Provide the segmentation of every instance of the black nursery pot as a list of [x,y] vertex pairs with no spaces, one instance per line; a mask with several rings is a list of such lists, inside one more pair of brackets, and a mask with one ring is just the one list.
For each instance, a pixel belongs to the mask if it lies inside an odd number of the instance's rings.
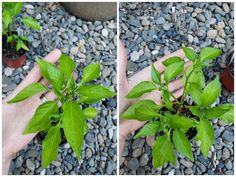
[[[5,65],[11,68],[18,68],[25,64],[26,60],[26,51],[22,49],[21,49],[18,51],[16,51],[16,47],[15,45],[13,46],[8,43],[7,44],[7,40],[5,36],[3,36],[2,39],[2,60]],[[28,46],[28,42],[26,45]],[[14,32],[15,34],[17,33],[15,32]]]
[[227,56],[226,60],[227,64],[226,62],[226,68],[221,75],[221,78],[220,79],[223,85],[228,91],[233,92],[234,90],[234,50],[232,49]]

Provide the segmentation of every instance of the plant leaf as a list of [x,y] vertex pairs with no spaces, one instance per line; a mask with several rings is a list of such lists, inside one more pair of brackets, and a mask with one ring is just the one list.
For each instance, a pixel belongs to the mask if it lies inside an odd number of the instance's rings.
[[63,109],[62,122],[65,135],[66,138],[71,147],[76,154],[76,155],[78,159],[80,158],[80,154],[81,146],[83,145],[84,135],[84,128],[85,120],[83,112],[81,109],[79,104],[75,102],[70,101],[63,104],[62,109]]
[[47,86],[46,88],[43,84],[39,83],[33,83],[27,86],[23,89],[12,99],[7,102],[8,103],[14,103],[22,101],[38,93],[44,92],[47,91]]
[[188,140],[185,134],[178,131],[179,130],[174,130],[173,135],[173,141],[176,148],[178,152],[185,156],[191,160],[194,161],[193,155],[190,142]]
[[201,99],[201,106],[205,107],[210,105],[214,103],[219,96],[221,91],[221,87],[220,84],[218,75],[215,79],[208,84],[207,85],[204,89],[200,99]]
[[155,103],[154,101],[150,100],[142,100],[138,102],[129,107],[125,112],[121,114],[121,118],[126,119],[135,119],[139,120],[139,116],[137,115],[136,114],[135,110],[137,109],[135,108],[143,107],[141,106],[146,105],[151,109],[152,109],[156,111],[161,108],[160,107],[160,106]]
[[200,149],[205,159],[206,158],[207,158],[208,153],[211,148],[212,145],[214,141],[214,130],[212,126],[209,121],[203,118],[200,118],[199,124],[197,126],[197,134],[196,139],[201,141]]
[[132,88],[131,90],[126,97],[127,98],[136,98],[141,96],[146,93],[150,92],[156,89],[157,89],[155,85],[154,86],[153,82],[147,81],[143,81],[141,82]]
[[202,104],[201,103],[201,99],[202,91],[201,87],[197,84],[193,83],[190,83],[188,91],[193,101],[198,105]]
[[17,41],[16,46],[16,50],[19,51],[21,49],[25,49],[23,50],[29,51],[29,49],[25,44],[20,38],[21,37],[17,37],[16,43]]
[[87,107],[89,108],[85,108],[83,111],[85,118],[89,119],[90,118],[95,118],[97,115],[97,110],[91,107]]
[[162,64],[166,67],[174,63],[176,63],[182,61],[183,61],[182,58],[175,56],[173,57],[171,57],[163,61]]
[[89,104],[95,103],[96,102],[104,98],[112,97],[116,95],[116,93],[105,87],[99,85],[95,85],[91,84],[92,85],[83,85],[78,88],[78,92],[81,96],[86,97],[84,101],[82,102]]
[[145,124],[141,130],[134,136],[134,140],[135,139],[145,136],[152,136],[156,134],[156,133],[162,129],[161,124],[160,122],[150,122],[146,124]]
[[99,77],[100,75],[100,64],[91,64],[87,65],[83,70],[83,73],[81,82],[88,82],[93,80]]
[[173,145],[170,140],[170,138],[168,134],[165,134],[165,135],[158,137],[156,141],[154,143],[152,147],[152,151],[153,163],[154,168],[157,168],[163,166],[165,163],[170,162],[171,162],[174,166],[176,162]]
[[140,121],[145,121],[153,118],[158,116],[159,114],[157,113],[157,109],[158,107],[155,108],[153,105],[153,107],[147,104],[144,104],[136,108],[135,109],[135,114],[137,118],[136,119]]
[[174,129],[182,129],[180,128],[188,129],[192,127],[195,127],[196,123],[194,121],[187,117],[176,115],[172,115],[170,116],[169,117],[169,126]]
[[9,24],[12,23],[11,12],[8,10],[4,10],[2,16],[3,14],[3,23],[5,26],[5,28],[8,28]]
[[211,119],[219,118],[220,119],[225,122],[225,123],[230,124],[234,122],[234,106],[231,104],[224,104],[216,107],[210,108],[205,109],[207,110],[202,111],[202,112],[204,116],[204,118]]
[[206,47],[207,48],[202,48],[200,52],[200,58],[201,62],[203,62],[207,60],[211,60],[216,58],[221,54],[221,50],[216,48]]
[[198,55],[197,54],[193,49],[185,47],[182,47],[183,50],[186,56],[189,60],[194,61],[197,59]]
[[162,98],[164,102],[164,104],[168,109],[172,109],[173,104],[172,103],[170,100],[170,94],[168,90],[162,90]]
[[70,79],[70,77],[72,73],[75,68],[75,63],[71,58],[64,54],[62,54],[59,59],[60,63],[60,71],[64,73],[67,79]]
[[21,2],[14,2],[13,5],[14,3],[13,10],[13,14],[14,16],[20,14],[20,13],[22,9],[23,3]]
[[161,79],[160,74],[156,69],[154,65],[152,64],[151,74],[152,80],[153,82],[157,84],[161,84]]
[[34,19],[31,17],[24,17],[26,18],[22,18],[22,23],[23,21],[24,25],[35,30],[40,30],[41,28],[40,24]]
[[48,132],[45,139],[43,140],[42,145],[42,160],[43,168],[46,168],[52,161],[56,159],[58,153],[57,150],[61,141],[60,127],[58,126],[54,127],[51,127]]
[[179,62],[171,64],[167,67],[166,68],[164,72],[164,79],[167,83],[176,77],[183,72],[185,62],[184,61],[180,61],[182,62]]
[[47,101],[39,106],[35,112],[34,116],[33,117],[27,125],[27,126],[24,131],[24,134],[33,133],[35,133],[39,131],[42,131],[48,128],[51,124],[50,119],[50,115],[55,114],[56,114],[60,111],[58,109],[57,102],[55,101]]
[[44,60],[37,60],[37,62],[39,66],[41,73],[43,77],[50,81],[53,86],[54,90],[57,95],[60,95],[60,93],[62,89],[62,87],[65,82],[64,76],[62,72],[54,65],[53,64],[48,62]]

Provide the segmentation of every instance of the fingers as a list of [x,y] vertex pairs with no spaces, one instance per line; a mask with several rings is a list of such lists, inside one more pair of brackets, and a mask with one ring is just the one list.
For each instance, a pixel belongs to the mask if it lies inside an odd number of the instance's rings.
[[[25,78],[18,87],[22,88],[32,83],[37,82],[40,80],[41,76],[40,70],[38,66],[39,65],[35,65],[34,67]],[[45,60],[51,63],[55,63],[60,57],[61,55],[61,51],[59,49],[55,49],[55,50],[51,52],[45,57],[44,56],[44,60]]]
[[[178,90],[173,93],[173,94],[177,99],[181,97],[183,93],[184,88],[182,88]],[[171,101],[173,101],[175,99],[171,97]]]
[[[185,55],[182,49],[180,49],[175,52],[174,52],[171,54],[160,59],[154,63],[153,63],[156,69],[161,73],[163,72],[165,68],[163,64],[161,62],[168,58],[175,56],[179,56],[179,57],[184,59],[185,57]],[[151,66],[149,66],[145,68],[132,76],[130,79],[135,80],[139,80],[139,82],[144,80],[149,81],[147,80],[151,80]]]

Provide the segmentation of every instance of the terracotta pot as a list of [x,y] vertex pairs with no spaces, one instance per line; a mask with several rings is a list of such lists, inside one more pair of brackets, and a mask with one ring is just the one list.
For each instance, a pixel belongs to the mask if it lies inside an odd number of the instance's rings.
[[68,12],[77,17],[81,18],[85,20],[93,21],[98,20],[104,21],[112,19],[117,16],[117,3],[115,2],[61,2],[61,3]]
[[230,65],[233,63],[234,59],[234,50],[231,50],[229,54],[227,55],[226,62],[227,62],[226,64],[226,68],[221,75],[220,79],[222,84],[223,84],[223,85],[228,91],[233,92],[234,90],[234,77],[233,73],[231,73],[230,69]]
[[24,54],[22,55],[16,59],[11,58],[7,58],[3,56],[3,61],[5,65],[11,68],[18,68],[25,64],[26,60],[26,54]]

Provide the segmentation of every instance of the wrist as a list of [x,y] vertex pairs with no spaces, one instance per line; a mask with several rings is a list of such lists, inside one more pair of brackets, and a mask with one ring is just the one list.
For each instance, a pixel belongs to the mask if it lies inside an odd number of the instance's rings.
[[2,155],[2,174],[4,175],[8,175],[8,172],[10,167],[10,163],[12,159],[12,157],[10,156],[5,156],[3,153]]

